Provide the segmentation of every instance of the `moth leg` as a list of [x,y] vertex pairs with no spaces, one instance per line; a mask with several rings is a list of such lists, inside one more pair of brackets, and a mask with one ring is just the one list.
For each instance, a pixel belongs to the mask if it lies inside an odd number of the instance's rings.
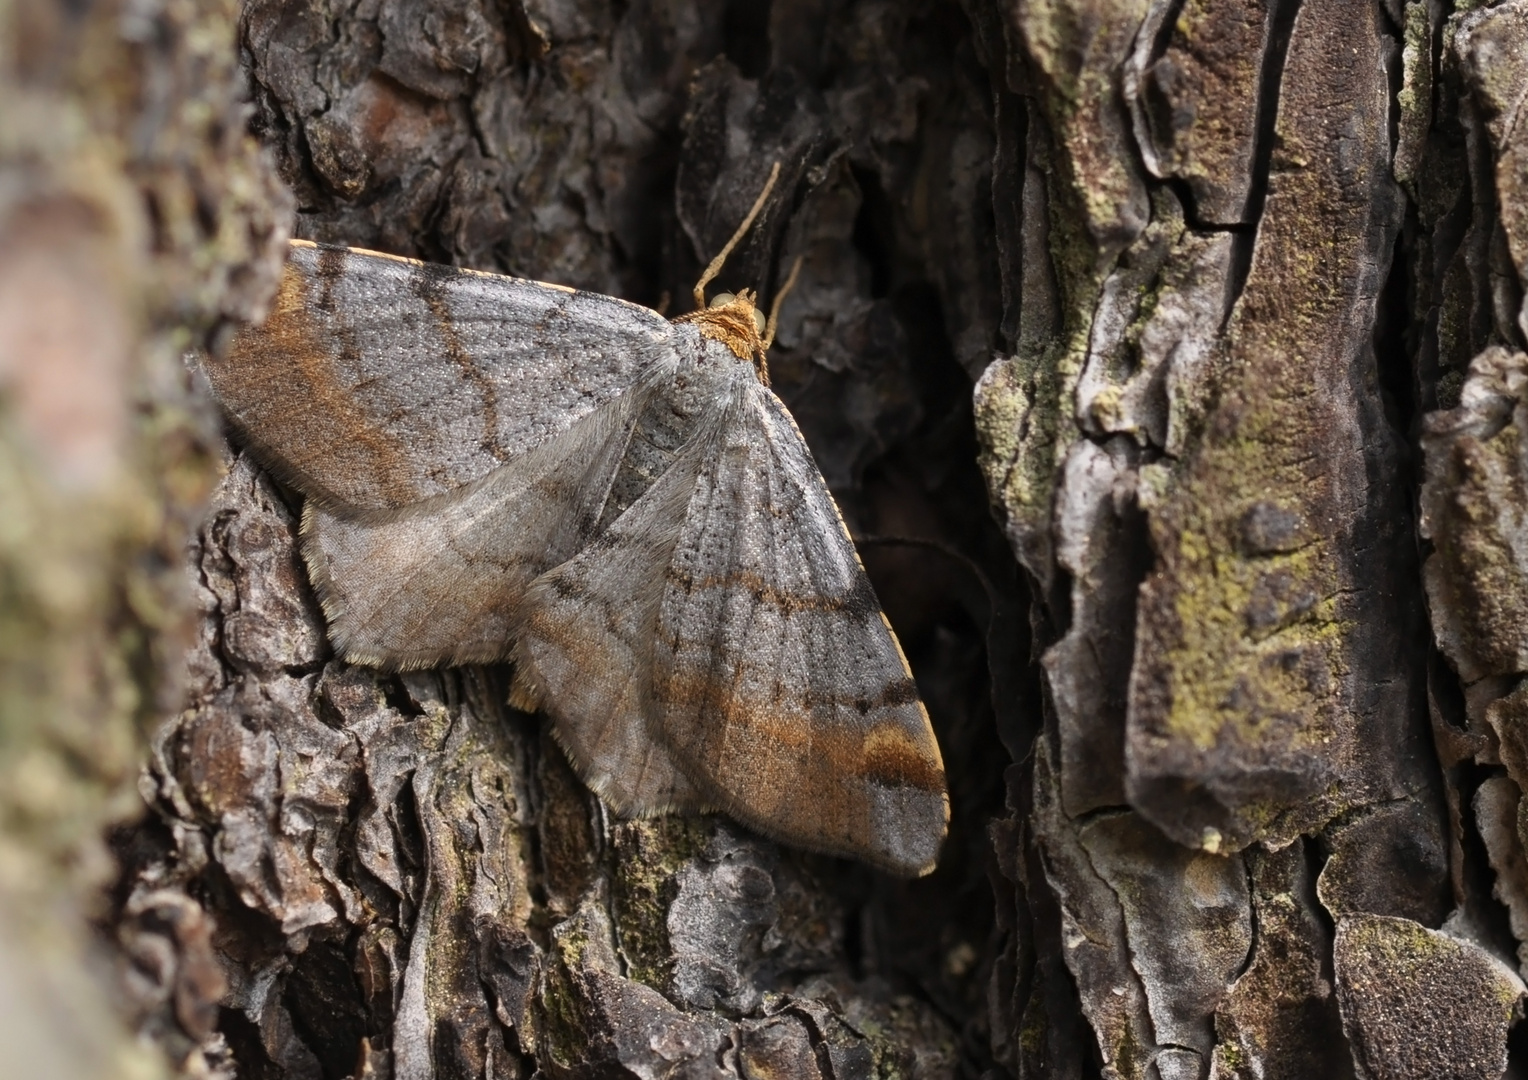
[[696,310],[705,310],[707,305],[704,296],[704,289],[720,272],[724,265],[725,261],[750,228],[760,212],[779,177],[780,165],[777,160],[773,165],[768,180],[745,218],[731,238],[705,269],[695,287],[693,293]]

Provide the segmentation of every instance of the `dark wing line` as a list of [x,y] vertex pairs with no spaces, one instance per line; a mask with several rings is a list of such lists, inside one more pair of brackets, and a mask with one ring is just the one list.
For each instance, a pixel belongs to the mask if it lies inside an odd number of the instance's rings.
[[[666,742],[656,737],[649,716],[652,644],[664,591],[664,575],[709,444],[717,442],[728,410],[725,405],[703,419],[669,467],[582,554],[542,575],[528,588],[526,631],[517,644],[514,659],[524,695],[540,702],[554,722],[553,731],[579,776],[620,814],[629,816],[705,808],[691,778],[671,760]],[[674,777],[666,796],[654,803],[644,788],[653,775]]]
[[379,510],[404,506],[467,484],[564,431],[579,417],[633,388],[649,368],[678,355],[672,326],[654,311],[610,297],[514,278],[436,266],[376,253],[295,243],[267,324],[239,331],[226,357],[205,357],[201,363],[217,397],[260,461],[302,493],[332,508]]
[[[753,827],[798,846],[858,857],[904,876],[929,870],[947,827],[948,805],[939,750],[894,634],[887,625],[821,476],[783,405],[767,389],[754,384],[724,445],[706,464],[710,481],[697,490],[671,568],[659,639],[665,644],[653,699],[655,730],[705,799]],[[724,512],[734,502],[741,516]]]
[[[471,484],[398,510],[337,514],[310,499],[304,508],[301,550],[339,652],[349,660],[390,668],[410,669],[442,663],[493,662],[509,654],[515,612],[532,580],[547,568],[547,560],[572,558],[589,543],[644,400],[663,389],[656,381],[636,393],[617,397],[579,420],[563,434]],[[389,578],[378,571],[378,556],[396,573]],[[484,635],[490,627],[501,627],[503,633],[489,641]],[[388,552],[402,552],[401,569],[388,559]],[[448,640],[442,635],[453,626],[462,636]]]

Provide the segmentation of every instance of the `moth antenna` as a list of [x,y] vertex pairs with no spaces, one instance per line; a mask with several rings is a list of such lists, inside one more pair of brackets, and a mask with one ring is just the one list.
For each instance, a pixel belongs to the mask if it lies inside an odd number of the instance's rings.
[[798,255],[795,260],[786,280],[773,299],[762,342],[762,348],[766,353],[772,344],[777,330],[779,313],[784,299],[796,284],[803,261],[803,256]]
[[780,171],[780,164],[777,160],[773,165],[768,180],[745,218],[732,237],[706,268],[695,286],[693,295],[697,311],[705,309],[704,289],[720,272],[727,258],[747,232],[762,209],[778,178]]

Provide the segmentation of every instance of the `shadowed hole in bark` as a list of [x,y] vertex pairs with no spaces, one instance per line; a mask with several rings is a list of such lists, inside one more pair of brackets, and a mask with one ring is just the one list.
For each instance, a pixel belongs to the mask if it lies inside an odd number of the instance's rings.
[[1175,26],[1187,0],[1169,0],[1168,9],[1161,19],[1151,46],[1147,60],[1143,67],[1148,68],[1164,55],[1173,35]]
[[284,1001],[303,1040],[321,1062],[326,1080],[339,1080],[352,1074],[356,1067],[359,1047],[367,1032],[366,1012],[344,947],[338,942],[318,941],[311,944],[298,958],[287,978]]
[[865,954],[864,943],[864,925],[861,906],[851,905],[846,912],[844,922],[844,943],[847,966],[854,978],[863,978],[865,974],[864,967]]
[[[1320,952],[1321,977],[1328,986],[1335,986],[1335,972],[1330,945],[1335,936],[1336,921],[1317,896],[1316,885],[1327,858],[1323,845],[1315,840],[1303,842],[1303,853],[1306,869],[1303,879],[1300,900],[1303,910],[1309,911],[1320,922],[1326,945]],[[1307,998],[1302,1007],[1309,1030],[1321,1033],[1320,1038],[1312,1038],[1312,1046],[1349,1045],[1343,1029],[1335,995],[1330,995],[1323,999]],[[1354,1074],[1350,1052],[1342,1055],[1327,1055],[1327,1061],[1340,1061],[1343,1071],[1332,1080],[1351,1080]]]
[[1387,417],[1405,448],[1397,464],[1399,477],[1408,491],[1417,490],[1419,480],[1414,441],[1417,435],[1418,412],[1412,362],[1416,344],[1411,341],[1415,306],[1410,268],[1415,254],[1407,238],[1415,235],[1415,206],[1407,201],[1407,223],[1398,231],[1385,284],[1377,300],[1377,315],[1373,338],[1378,380]]
[[[395,832],[398,848],[403,864],[400,868],[412,875],[425,868],[426,862],[427,845],[411,772],[408,780],[403,783],[387,816]],[[410,909],[418,901],[423,883],[419,882],[409,905]]]
[[218,1026],[226,1041],[234,1059],[239,1063],[239,1077],[246,1077],[250,1080],[285,1080],[286,1072],[272,1060],[266,1051],[261,1039],[260,1030],[238,1009],[222,1008],[220,1014]]
[[1464,691],[1456,673],[1443,655],[1435,647],[1428,651],[1428,681],[1429,693],[1441,719],[1452,728],[1460,732],[1467,732],[1469,728]]
[[1528,1023],[1520,1019],[1510,1030],[1508,1038],[1508,1065],[1504,1075],[1509,1077],[1522,1075],[1522,1070],[1528,1066]]
[[388,707],[398,712],[401,716],[409,718],[424,716],[425,712],[405,687],[399,677],[394,675],[378,679],[378,686]]
[[728,0],[724,20],[725,54],[746,78],[758,78],[768,70],[770,59],[770,20],[772,5],[771,0]]
[[1463,852],[1462,884],[1465,896],[1458,898],[1459,906],[1467,915],[1472,930],[1478,934],[1481,942],[1501,957],[1516,956],[1517,944],[1511,929],[1508,908],[1494,895],[1495,877],[1476,816],[1476,793],[1484,781],[1503,774],[1499,768],[1466,760],[1451,770],[1452,787],[1458,792]]
[[[893,210],[877,175],[866,168],[851,165],[851,172],[860,191],[862,201],[854,223],[852,238],[854,246],[869,264],[871,271],[871,298],[885,297],[891,289],[894,274],[892,249],[895,233]],[[939,341],[947,352],[949,343],[943,333],[942,317],[939,317]],[[907,305],[898,303],[899,313],[907,310]],[[937,298],[934,298],[937,316]]]

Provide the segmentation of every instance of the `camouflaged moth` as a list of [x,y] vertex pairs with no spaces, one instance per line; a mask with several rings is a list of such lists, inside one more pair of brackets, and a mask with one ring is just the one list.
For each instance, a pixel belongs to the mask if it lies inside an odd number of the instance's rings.
[[698,310],[671,320],[637,304],[558,286],[294,240],[274,311],[263,326],[240,331],[226,355],[203,364],[225,413],[256,457],[304,496],[301,548],[337,650],[346,660],[392,669],[512,660],[516,705],[544,710],[579,775],[620,815],[718,809],[765,834],[805,848],[854,857],[903,876],[932,870],[947,827],[948,801],[941,755],[908,668],[825,484],[791,416],[767,384],[766,354],[774,333],[748,292],[704,302],[704,289],[765,202],[769,187],[694,290]]

